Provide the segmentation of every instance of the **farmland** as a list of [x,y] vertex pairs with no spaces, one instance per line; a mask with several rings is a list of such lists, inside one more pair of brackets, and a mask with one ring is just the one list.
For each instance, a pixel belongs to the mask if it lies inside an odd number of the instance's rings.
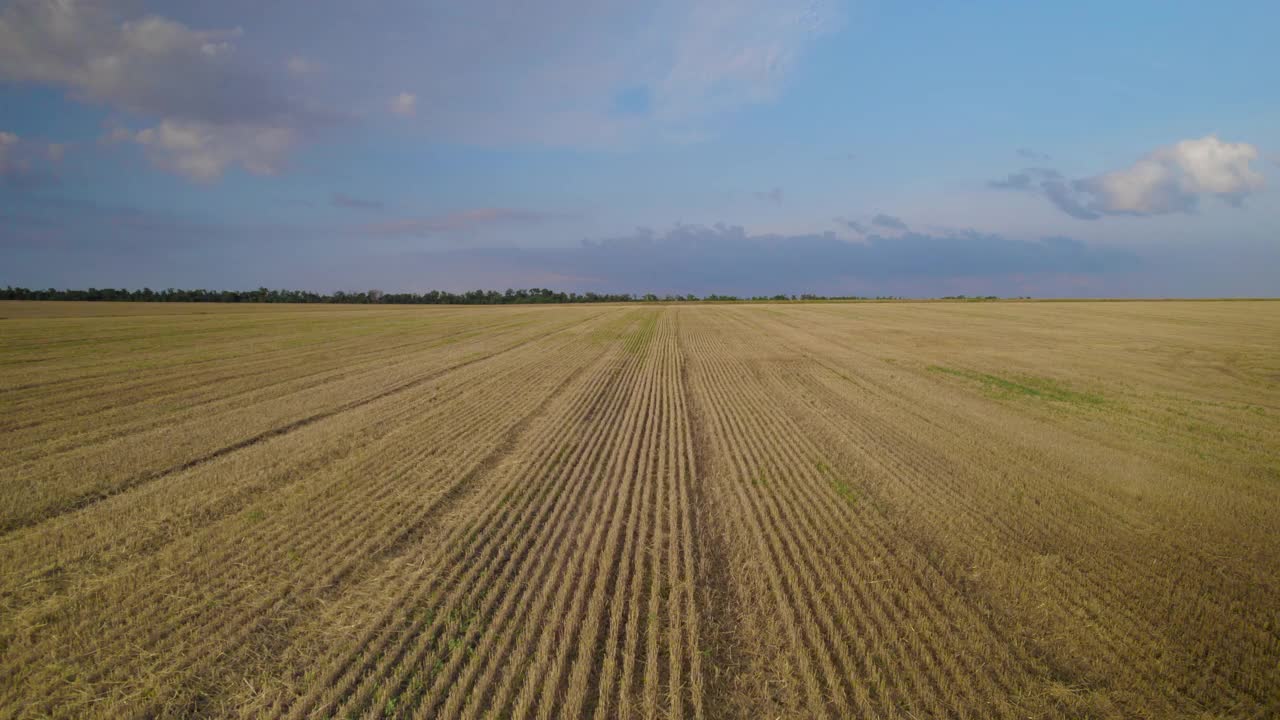
[[402,717],[1263,718],[1280,716],[1280,302],[884,303],[454,307],[304,306],[0,302],[0,717]]

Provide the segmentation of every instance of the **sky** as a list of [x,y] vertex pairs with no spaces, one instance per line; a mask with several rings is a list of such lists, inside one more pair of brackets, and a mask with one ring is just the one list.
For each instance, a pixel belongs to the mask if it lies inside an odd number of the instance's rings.
[[0,285],[36,287],[273,288],[409,291],[528,287],[614,292],[943,296],[953,294],[1049,297],[1280,296],[1280,42],[1280,4],[1269,2],[822,2],[675,0],[274,1],[0,0]]

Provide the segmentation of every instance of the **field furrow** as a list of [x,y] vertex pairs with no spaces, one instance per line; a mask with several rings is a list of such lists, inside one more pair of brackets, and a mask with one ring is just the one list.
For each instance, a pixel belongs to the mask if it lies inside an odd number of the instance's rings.
[[1280,303],[845,303],[785,302],[496,307],[172,306],[12,303],[0,323],[0,718],[236,717],[449,718],[940,718],[1259,719],[1280,713]]

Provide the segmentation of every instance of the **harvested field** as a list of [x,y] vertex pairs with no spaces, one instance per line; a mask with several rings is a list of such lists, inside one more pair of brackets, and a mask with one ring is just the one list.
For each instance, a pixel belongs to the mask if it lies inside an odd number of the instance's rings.
[[1280,718],[1280,302],[884,303],[451,307],[170,305],[7,302],[0,313],[0,717],[1027,718]]

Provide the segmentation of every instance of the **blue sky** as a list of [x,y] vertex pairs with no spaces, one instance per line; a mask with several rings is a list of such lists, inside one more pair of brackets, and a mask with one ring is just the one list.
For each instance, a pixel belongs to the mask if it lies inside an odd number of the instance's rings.
[[0,284],[67,287],[112,286],[424,290],[519,286],[642,292],[1071,295],[1280,295],[1280,94],[1274,82],[1280,9],[1275,3],[744,2],[300,2],[15,1],[0,6]]

